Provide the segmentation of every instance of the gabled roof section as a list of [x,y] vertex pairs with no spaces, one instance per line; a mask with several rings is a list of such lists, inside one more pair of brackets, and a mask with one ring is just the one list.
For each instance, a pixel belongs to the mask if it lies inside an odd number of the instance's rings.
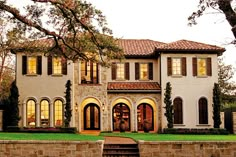
[[155,49],[157,47],[163,44],[165,44],[164,43],[157,41],[155,41],[147,39],[120,39],[117,41],[119,46],[123,49],[125,56],[149,56],[154,55]]
[[156,47],[156,51],[161,52],[166,52],[175,51],[173,52],[180,51],[189,51],[190,53],[194,51],[201,52],[214,52],[219,54],[220,56],[225,50],[226,49],[216,46],[217,45],[212,45],[198,42],[187,40],[178,40],[178,41],[165,44],[163,44],[158,47]]
[[157,83],[159,82],[108,82],[108,84],[107,88],[108,92],[152,92],[159,93],[161,90],[161,88],[159,84]]

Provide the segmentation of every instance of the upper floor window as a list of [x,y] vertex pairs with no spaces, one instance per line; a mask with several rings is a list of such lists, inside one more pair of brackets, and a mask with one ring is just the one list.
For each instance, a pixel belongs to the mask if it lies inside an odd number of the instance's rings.
[[186,58],[184,57],[172,57],[174,58],[168,57],[167,60],[167,70],[168,76],[179,76],[183,75],[181,76],[186,76],[187,73],[186,68],[187,67],[186,62]]
[[98,73],[99,75],[98,64],[96,63],[94,63],[90,61],[85,61],[81,62],[81,82],[82,84],[85,83],[98,84],[98,78],[99,80]]
[[212,71],[211,58],[193,58],[193,76],[212,76]]
[[112,70],[111,68],[112,72],[112,80],[129,80],[129,74],[130,76],[129,71],[129,63],[112,63]]
[[22,56],[22,74],[25,75],[25,74],[30,75],[37,75],[37,74],[41,75],[42,73],[42,56]]
[[55,75],[67,75],[67,60],[65,58],[61,57],[56,57],[48,56],[48,75],[54,74]]
[[135,80],[153,80],[153,63],[149,62],[151,63],[135,63]]

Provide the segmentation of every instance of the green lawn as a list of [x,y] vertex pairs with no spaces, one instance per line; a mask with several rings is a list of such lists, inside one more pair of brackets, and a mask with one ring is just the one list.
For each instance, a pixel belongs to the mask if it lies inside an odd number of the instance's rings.
[[50,141],[54,140],[71,141],[93,141],[102,140],[105,139],[101,136],[86,135],[82,134],[75,134],[57,133],[0,133],[0,140],[52,140]]
[[92,141],[103,140],[105,135],[106,136],[114,136],[129,137],[135,140],[154,141],[236,141],[236,135],[182,135],[166,134],[146,133],[101,133],[100,136],[91,135],[77,134],[56,133],[7,133],[1,132],[0,135],[0,140],[51,140],[72,141]]
[[100,136],[118,136],[129,137],[135,140],[153,141],[236,141],[236,135],[184,135],[166,134],[165,134],[147,133],[101,133]]

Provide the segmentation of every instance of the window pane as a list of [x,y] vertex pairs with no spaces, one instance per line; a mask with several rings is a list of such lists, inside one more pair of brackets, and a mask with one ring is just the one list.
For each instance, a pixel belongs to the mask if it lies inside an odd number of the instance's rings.
[[197,68],[198,76],[206,76],[207,72],[206,74],[207,71],[206,66],[206,59],[204,58],[198,58],[197,61]]
[[28,57],[28,65],[27,63],[28,67],[28,74],[36,74],[36,57]]
[[53,74],[62,74],[62,65],[61,58],[53,58]]
[[208,107],[207,100],[205,98],[201,98],[200,100],[199,98],[199,124],[208,124]]
[[182,103],[182,99],[179,98],[175,98],[174,101],[174,124],[183,124],[183,113],[182,106],[183,108]]
[[140,66],[140,79],[143,80],[148,80],[148,64],[145,63],[141,63]]
[[49,104],[47,100],[43,100],[41,103],[40,108],[41,112],[41,116],[40,120],[41,122],[41,126],[48,126],[49,124]]
[[125,68],[124,63],[117,63],[117,79],[126,79],[124,78],[125,74]]
[[181,75],[181,59],[179,58],[173,58],[172,61],[172,74],[175,75]]
[[55,126],[62,126],[63,122],[63,106],[62,101],[58,100],[56,100],[54,104],[54,109],[55,115],[54,113]]
[[33,100],[29,100],[27,103],[27,113],[26,111],[27,117],[27,125],[30,126],[35,126],[36,123],[35,118],[35,102]]
[[98,75],[97,77],[98,72],[98,68],[97,63],[93,63],[89,61],[88,62],[84,61],[82,62],[81,63],[81,81],[82,85],[84,83],[94,83],[94,84],[98,83]]

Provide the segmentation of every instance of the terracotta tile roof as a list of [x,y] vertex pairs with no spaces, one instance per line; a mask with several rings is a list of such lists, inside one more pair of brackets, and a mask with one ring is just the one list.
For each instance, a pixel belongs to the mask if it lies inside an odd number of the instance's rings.
[[164,44],[164,43],[156,41],[145,39],[122,39],[118,40],[118,45],[122,48],[123,48],[125,55],[135,55],[133,56],[140,55],[152,55],[154,52],[156,47],[160,46],[160,45]]
[[197,42],[186,40],[177,40],[179,41],[169,43],[167,44],[160,45],[160,46],[155,49],[158,51],[187,51],[185,50],[190,51],[188,50],[193,51],[209,51],[224,52],[225,50],[226,49],[213,45],[206,44],[198,42]]
[[161,89],[160,85],[156,82],[108,82],[108,86],[107,88],[109,92],[109,90],[112,91],[123,91],[132,90],[141,91],[139,90],[144,91],[160,91]]

